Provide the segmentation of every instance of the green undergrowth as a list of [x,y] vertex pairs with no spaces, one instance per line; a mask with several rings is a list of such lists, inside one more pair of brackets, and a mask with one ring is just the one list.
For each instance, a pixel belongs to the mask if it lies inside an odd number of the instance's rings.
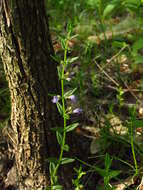
[[[137,189],[141,183],[142,173],[143,154],[142,143],[142,136],[143,116],[141,103],[142,101],[143,80],[142,76],[143,72],[142,65],[143,61],[142,42],[143,23],[142,16],[143,1],[139,0],[89,0],[85,1],[77,0],[73,2],[64,0],[56,1],[46,0],[50,8],[49,14],[49,18],[52,37],[54,44],[60,44],[59,39],[66,34],[66,27],[68,22],[72,23],[75,38],[69,42],[70,50],[67,57],[79,57],[76,61],[66,68],[66,76],[72,80],[66,84],[66,88],[77,88],[76,95],[78,98],[78,104],[82,106],[84,118],[80,120],[82,128],[80,133],[87,137],[87,140],[91,140],[91,145],[95,145],[96,153],[89,155],[89,159],[85,162],[76,158],[79,162],[79,168],[74,171],[77,176],[77,180],[72,182],[82,184],[81,186],[76,189],[103,189],[105,190],[114,189],[118,186],[125,185],[124,189]],[[56,54],[62,59],[64,50],[55,46]],[[114,120],[114,126],[111,120],[111,115]],[[78,176],[82,177],[78,181]],[[73,106],[69,104],[68,106]]]

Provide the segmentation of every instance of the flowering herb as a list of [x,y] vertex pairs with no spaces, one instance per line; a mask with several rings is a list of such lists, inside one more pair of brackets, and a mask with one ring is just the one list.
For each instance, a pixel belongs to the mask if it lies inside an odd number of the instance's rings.
[[77,108],[73,110],[73,113],[78,114],[82,113],[83,110],[81,108]]
[[[52,100],[52,103],[56,104],[59,112],[63,119],[63,127],[55,127],[54,129],[56,133],[56,135],[57,141],[60,146],[60,153],[58,158],[48,158],[49,162],[50,162],[49,166],[50,178],[51,185],[50,190],[59,189],[57,190],[62,190],[62,186],[58,184],[58,175],[57,177],[58,170],[60,166],[61,165],[73,162],[75,160],[72,158],[63,157],[65,151],[69,151],[69,147],[67,143],[66,145],[66,133],[71,131],[75,129],[78,125],[78,123],[73,123],[69,125],[67,125],[67,119],[69,119],[71,112],[66,106],[66,100],[69,99],[74,103],[76,102],[76,96],[72,93],[74,93],[76,89],[72,89],[66,92],[65,91],[65,83],[66,77],[65,72],[67,65],[68,64],[74,62],[72,61],[77,59],[75,58],[67,58],[69,47],[68,49],[68,44],[70,37],[71,31],[71,27],[69,24],[69,28],[67,36],[65,39],[61,39],[61,44],[64,49],[64,58],[60,62],[61,65],[57,67],[58,71],[58,76],[61,83],[61,95],[57,95],[53,96]],[[74,110],[74,113],[80,113],[82,112],[82,108],[78,108]],[[68,77],[67,80],[71,80],[72,79]]]
[[52,100],[52,103],[57,103],[59,100],[58,96],[54,96]]
[[77,99],[75,95],[71,95],[70,97],[69,95],[69,99],[74,103],[76,103]]

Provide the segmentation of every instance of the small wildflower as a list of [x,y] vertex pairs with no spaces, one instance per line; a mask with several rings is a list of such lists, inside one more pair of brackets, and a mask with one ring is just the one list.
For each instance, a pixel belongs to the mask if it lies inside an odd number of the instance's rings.
[[57,103],[59,99],[58,96],[54,96],[52,100],[52,103]]
[[74,103],[76,103],[77,99],[75,95],[71,95],[70,97],[69,95],[69,99]]
[[68,77],[66,79],[68,82],[72,80],[70,79],[72,78]]
[[73,113],[78,114],[82,113],[83,110],[81,108],[77,108],[73,110]]

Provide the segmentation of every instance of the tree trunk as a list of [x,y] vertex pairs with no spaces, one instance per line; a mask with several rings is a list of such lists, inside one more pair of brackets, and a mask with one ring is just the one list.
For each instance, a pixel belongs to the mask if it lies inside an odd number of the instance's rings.
[[50,94],[57,94],[58,84],[58,79],[56,69],[56,64],[52,57],[54,53],[49,32],[48,23],[45,11],[44,0],[0,0],[0,52],[9,86],[11,97],[11,123],[14,135],[13,140],[14,149],[16,164],[18,175],[18,182],[19,190],[43,190],[48,184],[47,170],[48,166],[45,162],[45,159],[55,151],[55,142],[56,140],[51,133],[50,128],[59,125],[59,119],[55,106],[52,106]]

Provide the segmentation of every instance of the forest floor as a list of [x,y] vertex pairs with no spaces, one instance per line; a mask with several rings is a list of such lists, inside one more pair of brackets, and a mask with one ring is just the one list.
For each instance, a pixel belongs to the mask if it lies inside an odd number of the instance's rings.
[[[83,16],[76,26],[76,23],[73,28],[73,33],[75,37],[69,41],[69,45],[70,49],[69,53],[69,57],[79,57],[67,70],[67,78],[71,78],[71,82],[67,84],[67,89],[73,88],[77,88],[76,94],[78,98],[77,104],[68,106],[78,107],[79,105],[83,110],[80,120],[80,125],[74,132],[85,137],[90,141],[90,145],[88,149],[90,153],[86,162],[78,160],[86,174],[82,179],[83,189],[91,190],[95,189],[99,190],[104,189],[126,190],[131,189],[142,189],[142,180],[143,150],[142,146],[143,138],[143,69],[142,65],[143,61],[143,37],[142,39],[143,29],[140,17],[135,14],[125,13],[121,15],[116,14],[116,16],[106,20],[102,24],[97,17],[92,18],[92,10],[90,13],[85,11],[81,17]],[[55,50],[57,55],[62,57],[62,49],[60,42],[56,36],[57,31],[51,28]],[[59,36],[64,36],[66,32],[62,29]]]
[[[70,80],[66,85],[66,89],[78,88],[75,93],[77,99],[76,103],[72,104],[68,101],[67,105],[73,109],[77,107],[82,108],[83,112],[77,116],[73,115],[73,119],[81,123],[77,129],[73,132],[80,138],[84,137],[82,143],[89,154],[87,160],[76,158],[79,165],[86,174],[81,179],[82,188],[77,190],[132,190],[134,189],[143,190],[142,180],[143,166],[143,76],[143,69],[142,65],[143,61],[143,24],[141,16],[137,15],[137,11],[131,12],[124,10],[122,14],[116,14],[106,19],[102,23],[93,10],[81,11],[75,19],[75,15],[70,20],[74,19],[73,34],[75,37],[69,41],[69,46],[70,50],[68,56],[71,57],[78,57],[78,59],[67,68],[66,75]],[[9,118],[10,112],[10,99],[6,81],[5,81],[2,68],[0,63],[1,74],[0,77],[0,120],[2,128],[0,132],[1,139],[0,142],[0,189],[12,189],[13,183],[10,177],[15,175],[15,170],[11,170],[13,163],[13,156],[12,151],[8,156],[6,153],[8,149],[11,149],[3,136],[3,127]],[[55,21],[55,14],[61,14],[62,10],[58,12],[56,8],[51,6],[50,18],[51,20],[51,32],[53,44],[56,54],[61,60],[63,56],[63,51],[60,39],[66,36],[66,31],[63,26],[66,26],[67,22],[61,19]]]

